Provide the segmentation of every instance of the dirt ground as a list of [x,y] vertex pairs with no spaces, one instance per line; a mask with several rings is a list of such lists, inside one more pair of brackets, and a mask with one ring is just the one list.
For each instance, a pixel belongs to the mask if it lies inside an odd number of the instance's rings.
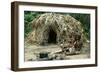
[[[61,50],[61,48],[59,46],[55,45],[41,46],[31,45],[27,45],[29,46],[25,46],[25,56],[24,54],[25,58],[25,61],[38,61],[38,59],[39,53],[43,52],[52,53],[53,56],[54,54],[54,53],[62,51]],[[90,57],[90,53],[89,53],[88,49],[84,49],[83,48],[82,53],[78,54],[68,55],[64,55],[64,59],[66,60],[75,59],[82,59],[89,58]]]

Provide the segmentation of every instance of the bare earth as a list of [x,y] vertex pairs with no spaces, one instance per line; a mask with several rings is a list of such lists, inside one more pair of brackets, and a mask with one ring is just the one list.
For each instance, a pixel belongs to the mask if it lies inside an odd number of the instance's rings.
[[[25,46],[25,61],[37,61],[37,57],[40,52],[44,52],[53,53],[51,54],[58,52],[62,51],[61,50],[61,48],[59,46],[55,45],[41,46],[31,45],[33,46],[28,45],[30,46]],[[73,55],[66,55],[65,58],[66,60],[73,59],[83,59],[91,57],[89,55],[91,54],[84,52],[86,53],[82,53]]]

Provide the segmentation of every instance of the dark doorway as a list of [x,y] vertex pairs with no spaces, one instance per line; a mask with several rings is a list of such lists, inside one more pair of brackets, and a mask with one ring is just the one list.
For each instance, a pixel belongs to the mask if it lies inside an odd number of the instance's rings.
[[56,32],[52,29],[50,29],[48,37],[48,43],[51,44],[56,44],[56,36],[57,36]]

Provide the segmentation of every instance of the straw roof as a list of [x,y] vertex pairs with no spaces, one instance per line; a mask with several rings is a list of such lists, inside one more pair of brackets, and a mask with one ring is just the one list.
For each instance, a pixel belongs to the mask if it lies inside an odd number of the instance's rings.
[[48,43],[49,35],[49,33],[51,29],[55,32],[56,36],[56,40],[57,44],[66,43],[72,42],[73,43],[78,40],[79,42],[81,41],[82,43],[83,38],[82,38],[84,34],[83,35],[83,30],[81,26],[82,24],[77,20],[71,16],[67,14],[67,15],[55,13],[46,13],[42,14],[33,20],[32,23],[33,27],[33,31],[30,33],[29,34],[25,41],[27,43],[35,44]]

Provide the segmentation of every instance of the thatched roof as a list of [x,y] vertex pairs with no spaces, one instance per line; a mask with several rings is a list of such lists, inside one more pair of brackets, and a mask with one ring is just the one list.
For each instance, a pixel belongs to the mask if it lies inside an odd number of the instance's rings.
[[33,24],[33,28],[41,27],[50,25],[53,26],[57,27],[59,30],[65,27],[69,29],[75,29],[76,30],[77,29],[82,31],[81,27],[81,23],[77,20],[71,16],[69,15],[65,15],[53,13],[45,13],[41,15],[32,21]]
[[27,38],[26,42],[37,43],[39,44],[43,42],[47,42],[49,32],[51,29],[52,27],[52,29],[57,35],[57,40],[56,38],[57,42],[57,43],[61,43],[65,37],[66,41],[64,42],[68,42],[68,38],[70,41],[72,38],[71,36],[75,37],[74,38],[74,40],[76,35],[80,35],[81,39],[80,37],[80,41],[82,39],[83,31],[82,26],[81,28],[81,23],[77,20],[71,16],[69,15],[60,14],[56,13],[45,13],[43,14],[42,14],[33,20],[32,23],[33,27],[33,31],[31,32]]

